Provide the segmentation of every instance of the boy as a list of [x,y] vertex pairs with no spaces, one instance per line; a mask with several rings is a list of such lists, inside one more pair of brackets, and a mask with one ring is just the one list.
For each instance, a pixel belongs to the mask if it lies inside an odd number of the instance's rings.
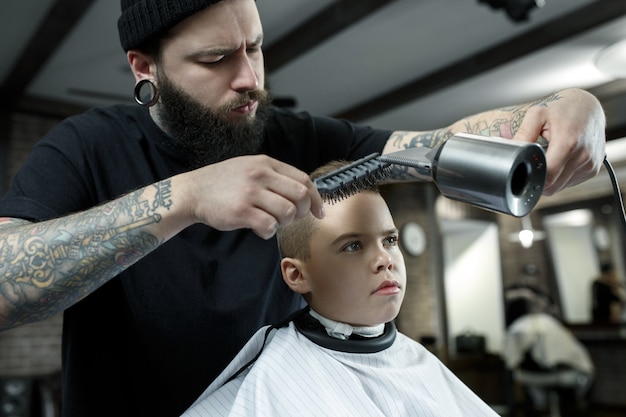
[[[343,200],[326,206],[326,215],[323,221],[310,215],[280,229],[278,239],[282,256],[281,269],[285,283],[294,291],[303,295],[308,306],[281,325],[260,329],[229,366],[190,408],[184,416],[374,416],[497,416],[494,412],[420,344],[397,332],[392,322],[399,312],[406,288],[406,272],[403,257],[398,245],[398,232],[386,203],[377,190],[372,188],[362,191]],[[320,168],[311,177],[318,176],[340,167],[339,161]]]

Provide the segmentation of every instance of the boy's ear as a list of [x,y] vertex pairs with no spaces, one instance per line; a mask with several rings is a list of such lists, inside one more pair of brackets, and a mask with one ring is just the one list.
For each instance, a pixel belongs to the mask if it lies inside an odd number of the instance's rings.
[[309,284],[304,273],[303,263],[299,259],[285,257],[281,261],[281,268],[283,279],[293,292],[304,294],[310,292]]

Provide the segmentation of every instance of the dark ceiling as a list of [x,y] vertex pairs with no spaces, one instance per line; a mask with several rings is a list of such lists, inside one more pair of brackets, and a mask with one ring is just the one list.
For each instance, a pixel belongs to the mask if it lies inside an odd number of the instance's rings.
[[[284,104],[319,115],[336,116],[378,127],[402,130],[424,130],[444,126],[466,115],[492,108],[528,101],[567,87],[585,88],[601,100],[607,115],[607,137],[615,146],[607,146],[607,153],[617,167],[626,161],[626,140],[613,140],[626,137],[626,79],[604,73],[594,66],[596,55],[610,44],[626,38],[626,0],[546,0],[544,6],[530,9],[525,19],[514,21],[504,10],[491,8],[488,2],[527,2],[531,0],[256,0],[265,33],[264,51],[267,73],[274,94]],[[118,0],[21,0],[0,3],[0,53],[4,57],[0,65],[0,153],[6,144],[7,115],[14,111],[65,117],[92,107],[132,101],[133,78],[118,40],[116,24],[120,9]],[[574,187],[558,194],[562,198],[587,198],[594,193],[607,193],[608,180],[600,176],[582,187]]]
[[[459,56],[433,68],[417,71],[397,84],[380,91],[370,87],[371,94],[345,101],[340,108],[332,109],[328,114],[356,121],[367,121],[452,87],[461,85],[475,78],[566,42],[595,29],[617,22],[626,15],[626,1],[620,0],[581,1],[579,6],[550,10],[552,16],[541,21],[542,15],[549,8],[551,0],[544,7],[530,10],[527,21],[515,22],[502,10],[494,10],[486,4],[473,0],[439,0],[440,6],[427,1],[420,2],[381,0],[320,1],[318,6],[307,6],[295,26],[266,44],[265,51],[267,70],[271,81],[273,74],[284,74],[292,64],[319,48],[332,49],[334,41],[347,31],[375,31],[376,27],[368,22],[386,18],[383,12],[394,4],[401,13],[404,8],[423,8],[435,28],[439,19],[444,26],[456,6],[471,7],[484,18],[489,15],[494,27],[493,37],[489,44],[477,44],[463,27],[449,28],[457,32],[454,46],[465,52],[464,56],[451,49],[449,57]],[[6,70],[0,86],[0,104],[6,109],[71,114],[93,105],[126,100],[128,96],[128,85],[119,93],[108,89],[98,90],[97,84],[86,88],[68,85],[64,95],[46,94],[45,89],[40,89],[41,95],[28,89],[38,77],[46,77],[45,64],[54,58],[71,36],[80,37],[87,45],[102,33],[90,33],[84,21],[91,18],[88,12],[99,5],[111,10],[111,32],[115,32],[115,19],[119,11],[119,2],[109,0],[58,0],[50,2],[41,20],[32,27],[29,39],[20,49],[16,58]],[[588,86],[581,73],[580,86],[596,94],[611,112],[607,136],[613,138],[625,136],[626,118],[621,111],[613,111],[617,103],[623,103],[626,83],[623,79],[611,79]],[[262,17],[283,11],[280,2],[257,0]],[[327,83],[315,79],[316,68],[311,68],[309,73],[299,73],[303,83]],[[378,73],[370,79],[384,78],[387,85],[391,75],[379,63],[372,71]],[[421,39],[429,37],[429,27],[416,23],[415,36]],[[298,91],[279,92],[279,96],[301,102]],[[370,71],[369,58],[356,55],[355,59],[362,60],[362,72]],[[429,41],[432,49],[442,48],[447,44],[434,38]],[[337,53],[350,54],[351,50],[339,41]],[[494,85],[505,99],[508,93],[502,86]],[[406,37],[406,29],[398,27],[397,37]],[[414,54],[417,60],[422,56],[427,59],[429,54],[421,51]],[[93,41],[92,55],[102,46]],[[115,43],[111,48],[117,48],[123,65],[123,53]],[[372,34],[356,35],[367,41]],[[274,33],[272,23],[264,31]],[[503,23],[512,30],[502,32]],[[385,37],[393,38],[395,33],[384,33]],[[473,24],[474,18],[468,15],[468,24]],[[107,78],[106,72],[93,77]],[[396,66],[395,61],[388,61],[390,67]],[[117,67],[111,76],[121,73]],[[71,71],[72,65],[70,61],[66,67]],[[405,56],[408,51],[397,51]],[[5,4],[1,8],[12,7]]]

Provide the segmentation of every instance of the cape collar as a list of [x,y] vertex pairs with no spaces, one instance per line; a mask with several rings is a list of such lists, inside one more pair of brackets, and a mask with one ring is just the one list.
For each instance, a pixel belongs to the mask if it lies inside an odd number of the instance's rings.
[[325,327],[315,318],[309,312],[308,306],[293,318],[294,325],[299,332],[314,343],[325,348],[337,351],[349,353],[375,353],[386,349],[392,345],[395,340],[397,331],[395,325],[391,322],[385,324],[383,333],[379,336],[375,337],[361,337],[357,335],[353,335],[348,339],[343,340],[329,335]]

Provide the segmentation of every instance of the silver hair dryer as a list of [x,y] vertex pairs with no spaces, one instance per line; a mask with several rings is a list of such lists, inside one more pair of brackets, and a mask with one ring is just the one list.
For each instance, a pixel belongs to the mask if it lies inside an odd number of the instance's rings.
[[527,215],[535,206],[542,194],[546,176],[546,162],[543,148],[537,144],[499,138],[460,133],[434,148],[418,147],[379,156],[382,162],[416,168],[419,179],[434,182],[442,194],[446,197],[471,204],[483,208],[519,217]]

